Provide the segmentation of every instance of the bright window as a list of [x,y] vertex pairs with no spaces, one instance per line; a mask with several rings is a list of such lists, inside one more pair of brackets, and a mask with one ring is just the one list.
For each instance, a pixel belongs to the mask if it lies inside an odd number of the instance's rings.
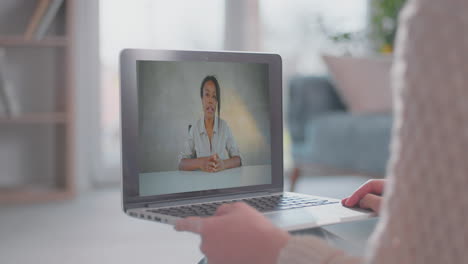
[[224,28],[224,1],[216,0],[189,1],[181,0],[173,0],[169,1],[163,0],[100,0],[100,45],[102,90],[101,95],[101,164],[103,172],[98,177],[97,181],[114,181],[119,179],[120,158],[119,103],[119,72],[118,59],[120,51],[125,48],[170,49],[190,49],[219,50],[223,48]]
[[260,0],[260,16],[262,27],[263,37],[262,41],[264,50],[276,52],[282,55],[285,69],[285,78],[294,73],[311,74],[325,73],[325,69],[320,57],[321,52],[342,53],[347,51],[354,52],[363,52],[366,44],[364,39],[357,39],[355,43],[341,44],[334,43],[328,36],[333,34],[349,32],[365,34],[367,22],[367,8],[368,0],[343,1],[339,0],[293,0],[289,1],[277,0]]

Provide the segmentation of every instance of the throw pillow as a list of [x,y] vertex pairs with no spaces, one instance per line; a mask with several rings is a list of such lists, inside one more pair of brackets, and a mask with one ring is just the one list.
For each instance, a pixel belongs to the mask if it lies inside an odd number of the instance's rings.
[[390,72],[392,61],[391,57],[384,56],[375,58],[369,57],[341,57],[326,55],[321,56],[326,64],[339,94],[352,113],[390,112],[392,109],[392,94],[390,82]]

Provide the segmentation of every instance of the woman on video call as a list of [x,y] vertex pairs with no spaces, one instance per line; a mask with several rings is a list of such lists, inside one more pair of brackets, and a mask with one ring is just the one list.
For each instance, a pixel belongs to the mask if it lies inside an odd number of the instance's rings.
[[[239,149],[230,129],[226,122],[220,118],[220,87],[218,81],[215,76],[206,76],[201,83],[200,92],[204,117],[198,120],[193,126],[189,128],[189,135],[184,150],[179,156],[179,170],[191,171],[194,170],[201,170],[207,172],[216,172],[227,169],[241,166],[241,159]],[[219,113],[216,118],[216,111]]]

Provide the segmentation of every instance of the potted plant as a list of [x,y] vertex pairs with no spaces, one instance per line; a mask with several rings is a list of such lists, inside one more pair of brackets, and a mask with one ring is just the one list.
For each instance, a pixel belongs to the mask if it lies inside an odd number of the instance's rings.
[[376,50],[382,53],[392,53],[397,30],[399,13],[404,4],[407,0],[370,0],[370,38],[372,43]]

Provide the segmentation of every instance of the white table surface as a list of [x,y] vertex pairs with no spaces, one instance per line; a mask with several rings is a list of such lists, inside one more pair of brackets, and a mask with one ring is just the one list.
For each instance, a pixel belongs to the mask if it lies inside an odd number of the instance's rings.
[[254,185],[271,184],[271,165],[258,165],[256,166],[243,166],[214,173],[210,173],[201,171],[174,171],[162,172],[140,173],[140,195],[144,196],[149,195],[155,195],[175,193],[206,190],[236,187]]
[[[0,263],[44,263],[53,264],[110,263],[114,264],[143,263],[197,263],[203,256],[199,249],[200,237],[194,234],[183,232],[175,232],[172,226],[131,218],[123,213],[121,207],[121,192],[119,188],[83,192],[75,200],[41,204],[0,206]],[[377,218],[363,221],[326,226],[325,230],[333,234],[325,233],[327,241],[355,255],[362,255],[368,236],[373,231]],[[369,178],[349,176],[325,176],[321,177],[306,177],[299,179],[298,192],[340,198],[348,195]],[[313,235],[321,235],[322,230],[315,230]]]

